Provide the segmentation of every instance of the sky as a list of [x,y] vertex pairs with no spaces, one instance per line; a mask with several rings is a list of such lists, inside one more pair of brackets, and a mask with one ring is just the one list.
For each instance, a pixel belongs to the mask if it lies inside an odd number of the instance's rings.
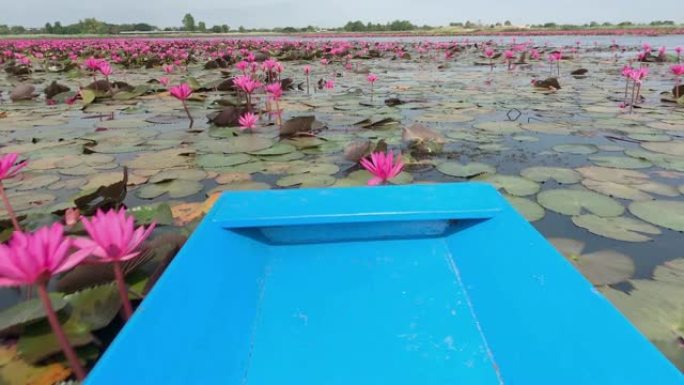
[[558,23],[615,22],[625,21],[644,22],[663,19],[684,22],[684,7],[681,0],[445,0],[114,0],[0,0],[0,6],[6,3],[0,14],[0,24],[19,25],[30,27],[42,26],[47,22],[59,21],[64,25],[89,17],[112,23],[146,22],[161,27],[180,26],[183,15],[188,12],[192,14],[197,22],[204,21],[208,26],[226,24],[235,29],[241,25],[247,28],[300,27],[311,25],[322,27],[340,27],[350,20],[385,22],[397,19],[405,19],[419,25],[447,25],[451,22],[480,21],[488,24],[509,20],[515,25],[554,22]]

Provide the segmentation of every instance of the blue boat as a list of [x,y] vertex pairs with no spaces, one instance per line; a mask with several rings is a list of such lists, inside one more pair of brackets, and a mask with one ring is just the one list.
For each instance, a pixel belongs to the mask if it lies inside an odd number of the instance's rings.
[[607,385],[684,384],[683,375],[488,184],[454,184],[284,190],[224,193],[89,375],[86,385],[188,384],[269,385],[475,385]]

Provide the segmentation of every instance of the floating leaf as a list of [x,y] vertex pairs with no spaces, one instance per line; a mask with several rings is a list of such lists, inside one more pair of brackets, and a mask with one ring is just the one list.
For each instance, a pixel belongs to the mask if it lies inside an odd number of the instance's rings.
[[531,200],[524,198],[508,195],[504,195],[505,199],[521,214],[530,222],[541,220],[545,215],[545,209],[535,202]]
[[121,303],[117,288],[114,283],[103,285],[88,288],[68,295],[63,298],[70,304],[70,317],[76,317],[81,324],[86,326],[91,330],[97,330],[106,326],[112,321],[119,311],[121,307]]
[[[46,316],[42,302],[36,298],[27,301],[21,302],[5,309],[0,314],[0,332],[11,327],[20,325],[45,318]],[[54,310],[58,311],[65,307],[67,303],[64,299],[62,294],[56,293],[50,293],[50,300]]]
[[583,214],[586,211],[604,217],[613,217],[621,215],[624,211],[624,207],[618,202],[604,195],[589,191],[565,189],[553,189],[543,191],[537,195],[538,203],[547,209],[566,215],[570,215],[574,216]]
[[684,201],[658,200],[652,201],[640,201],[634,202],[629,205],[629,210],[632,214],[645,221],[662,227],[677,231],[684,231]]
[[325,174],[318,174],[307,173],[303,174],[299,174],[286,176],[277,180],[276,184],[281,187],[291,187],[295,186],[304,187],[320,187],[329,186],[335,183],[335,178],[329,175]]
[[557,248],[557,250],[562,254],[581,271],[581,272],[592,284],[600,286],[614,284],[625,281],[633,275],[635,270],[634,264],[631,258],[623,254],[610,250],[604,250],[582,255],[585,246],[584,242],[576,240],[564,238],[552,238],[548,240]]
[[540,189],[539,184],[531,180],[516,176],[498,174],[494,175],[485,174],[485,175],[475,178],[492,184],[498,189],[502,189],[511,195],[518,196],[525,196],[537,193]]
[[646,160],[635,158],[630,157],[612,156],[590,156],[588,159],[599,166],[611,168],[630,169],[638,169],[651,167],[653,164]]
[[195,181],[176,179],[171,181],[154,184],[148,184],[141,187],[140,189],[136,190],[136,196],[142,199],[153,199],[168,193],[169,198],[181,198],[193,195],[200,192],[204,187],[200,182]]
[[631,200],[651,200],[653,197],[637,188],[627,185],[620,184],[608,181],[597,181],[590,179],[584,179],[581,184],[589,189],[603,194],[612,197]]
[[466,164],[465,165],[457,162],[447,161],[437,165],[436,169],[442,173],[448,175],[461,178],[469,178],[486,173],[493,174],[497,171],[495,168],[489,165],[475,162]]
[[161,203],[157,204],[135,207],[128,210],[130,214],[134,216],[137,224],[142,225],[150,224],[154,222],[158,225],[173,225],[173,215],[171,209],[167,203]]
[[578,183],[581,179],[581,175],[577,172],[571,169],[556,167],[547,167],[539,166],[537,167],[530,167],[522,170],[520,175],[526,178],[538,182],[545,182],[551,179],[563,184],[571,184]]
[[592,144],[559,144],[561,145],[556,145],[552,147],[553,150],[560,153],[567,153],[579,155],[585,155],[592,154],[598,152],[598,147]]
[[651,240],[651,238],[643,234],[658,235],[662,232],[656,227],[638,220],[626,217],[619,217],[605,218],[589,214],[572,217],[572,220],[574,224],[587,230],[595,234],[608,238],[629,242],[645,242]]

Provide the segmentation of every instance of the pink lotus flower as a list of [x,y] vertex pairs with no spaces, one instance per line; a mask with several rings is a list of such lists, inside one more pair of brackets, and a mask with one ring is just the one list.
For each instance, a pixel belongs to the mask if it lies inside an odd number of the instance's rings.
[[682,47],[677,47],[674,49],[677,55],[679,56],[682,52],[683,48],[682,50]]
[[64,217],[64,221],[66,226],[71,226],[75,225],[79,221],[81,217],[80,210],[77,208],[68,208],[65,212]]
[[11,286],[30,285],[38,283],[46,283],[49,278],[56,274],[69,270],[77,265],[87,257],[91,250],[85,249],[70,253],[74,242],[71,238],[65,238],[62,225],[57,222],[50,226],[41,228],[32,234],[19,231],[13,233],[8,245],[0,244],[0,286]]
[[670,68],[671,73],[675,75],[676,76],[680,76],[684,75],[684,64],[678,64],[676,65],[672,65]]
[[235,67],[239,70],[244,74],[249,65],[250,64],[246,61],[243,60],[235,64]]
[[514,51],[510,50],[506,50],[504,53],[504,58],[508,60],[514,59],[515,55]]
[[134,217],[126,215],[125,208],[118,211],[112,210],[105,212],[99,211],[90,219],[83,217],[82,223],[90,238],[81,238],[77,239],[77,245],[83,249],[90,250],[95,261],[104,263],[113,262],[121,262],[129,260],[139,255],[139,248],[143,241],[151,234],[155,227],[154,223],[147,227],[141,226],[136,229],[134,225]]
[[113,72],[111,65],[105,61],[101,61],[98,67],[98,70],[102,75],[106,77],[110,76]]
[[369,73],[367,77],[367,81],[373,85],[376,80],[377,82],[378,76],[372,73]]
[[273,83],[266,86],[265,89],[271,99],[275,101],[279,101],[282,96],[283,92],[282,90],[281,83],[276,82],[278,83]]
[[93,71],[97,71],[99,68],[100,64],[102,60],[101,59],[97,59],[93,57],[90,57],[84,61],[84,63],[83,67],[88,70]]
[[19,171],[27,165],[27,161],[22,161],[17,164],[17,160],[20,154],[14,153],[8,153],[0,158],[0,181],[11,178],[17,175]]
[[163,64],[162,69],[166,74],[170,74],[173,73],[174,69],[174,65],[172,64],[167,64],[169,65],[164,65]]
[[366,158],[360,160],[361,165],[373,175],[375,176],[368,181],[368,185],[378,185],[384,183],[400,174],[404,166],[399,156],[397,156],[396,161],[392,152],[385,153],[379,152],[375,152],[370,155],[370,160]]
[[309,76],[311,71],[311,69],[310,65],[306,65],[303,67],[303,71],[306,76]]
[[240,130],[254,129],[256,124],[258,120],[258,117],[254,114],[250,112],[248,112],[244,114],[239,118]]
[[186,83],[182,83],[182,84],[173,87],[169,90],[170,94],[179,100],[184,101],[185,101],[191,96],[192,92],[192,90],[190,86]]
[[492,48],[488,47],[486,49],[485,47],[484,54],[485,56],[490,59],[494,56],[495,52]]
[[140,255],[140,247],[143,241],[149,237],[155,227],[155,222],[146,228],[142,225],[136,229],[134,223],[134,217],[126,215],[125,208],[118,211],[112,210],[105,212],[99,211],[90,219],[83,217],[81,221],[90,238],[77,238],[75,244],[92,256],[91,260],[102,263],[113,263],[115,276],[126,319],[130,318],[133,313],[127,290],[121,263],[136,257]]
[[234,78],[234,84],[238,86],[243,92],[250,94],[254,92],[257,88],[261,86],[261,84],[250,77],[251,76],[242,75]]
[[327,80],[324,85],[325,88],[328,89],[333,89],[335,86],[335,84],[333,80]]
[[161,83],[164,87],[168,87],[170,80],[168,77],[160,77],[159,79],[160,85]]
[[73,240],[64,236],[63,226],[57,222],[50,226],[43,227],[32,233],[26,233],[19,231],[14,232],[8,244],[0,244],[0,286],[36,285],[49,322],[57,339],[77,378],[82,381],[85,377],[85,373],[75,352],[71,346],[53,309],[47,289],[47,282],[52,276],[71,269],[88,257],[89,249],[72,252]]

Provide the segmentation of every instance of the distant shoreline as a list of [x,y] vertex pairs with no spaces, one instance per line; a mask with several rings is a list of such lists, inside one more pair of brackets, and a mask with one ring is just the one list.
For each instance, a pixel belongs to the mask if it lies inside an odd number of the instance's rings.
[[469,30],[461,28],[442,27],[431,30],[402,31],[387,32],[383,31],[373,32],[352,32],[332,31],[287,33],[277,32],[251,32],[203,33],[161,31],[153,33],[139,33],[135,32],[118,34],[97,35],[91,34],[73,34],[69,35],[43,34],[3,35],[0,40],[25,39],[68,39],[91,38],[242,38],[276,37],[293,38],[331,38],[416,37],[442,37],[513,36],[606,36],[651,36],[684,35],[684,27],[662,28],[604,28],[582,29],[481,29]]

